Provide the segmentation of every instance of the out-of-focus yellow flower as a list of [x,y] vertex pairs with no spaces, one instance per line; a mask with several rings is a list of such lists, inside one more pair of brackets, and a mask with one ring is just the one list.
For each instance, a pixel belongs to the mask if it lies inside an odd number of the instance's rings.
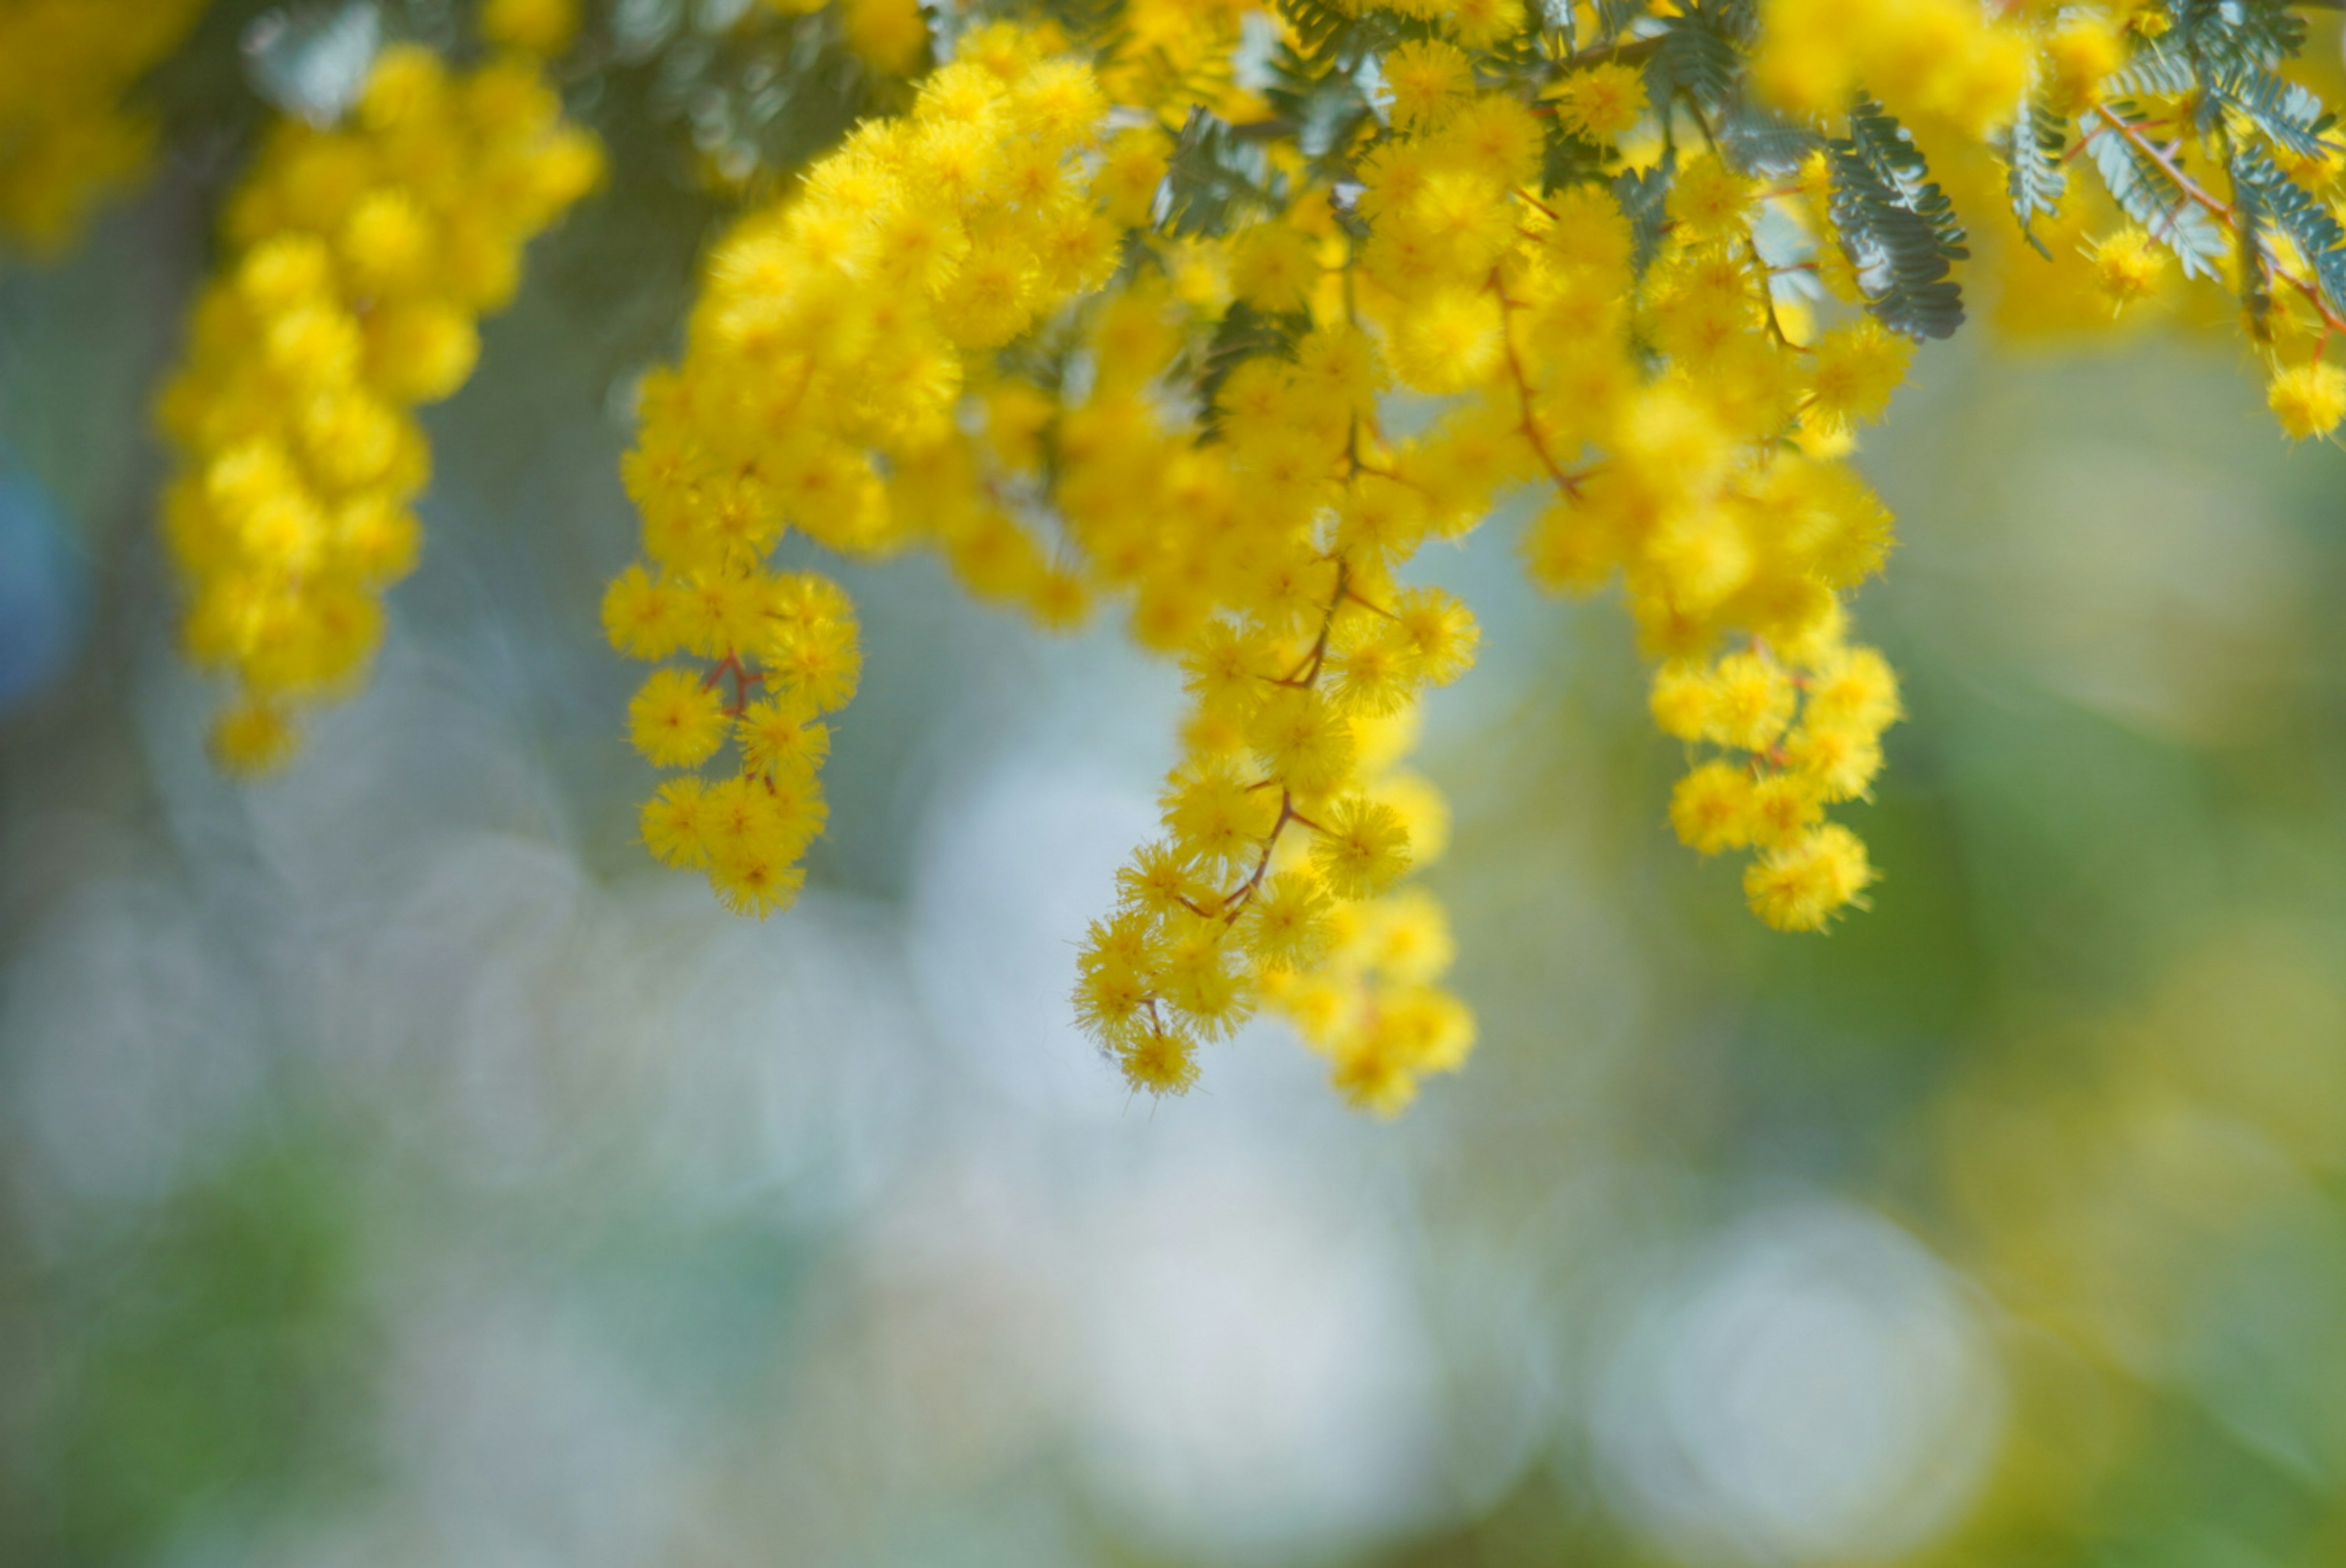
[[0,239],[41,253],[54,253],[76,237],[96,203],[132,181],[147,166],[153,136],[151,125],[125,100],[135,83],[176,46],[203,10],[204,0],[15,0],[0,9]]
[[2346,372],[2319,360],[2277,372],[2268,386],[2268,402],[2284,432],[2293,439],[2303,440],[2330,435],[2346,417]]
[[[410,506],[429,478],[429,447],[409,408],[452,393],[468,376],[478,350],[474,318],[511,296],[522,246],[600,178],[597,145],[561,119],[558,104],[525,56],[494,61],[460,79],[426,49],[407,44],[386,49],[373,66],[352,126],[332,129],[279,123],[229,209],[230,260],[195,306],[186,361],[163,391],[158,412],[181,463],[164,502],[166,535],[188,585],[185,646],[198,663],[229,676],[238,688],[213,734],[214,755],[231,770],[256,773],[283,764],[297,748],[299,711],[360,680],[382,633],[381,591],[413,567],[419,532]],[[518,26],[538,14],[509,8],[500,24]]]

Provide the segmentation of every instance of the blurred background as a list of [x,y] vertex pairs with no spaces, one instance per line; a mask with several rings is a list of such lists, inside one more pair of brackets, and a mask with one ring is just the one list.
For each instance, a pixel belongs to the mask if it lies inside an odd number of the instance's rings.
[[1885,788],[1853,817],[1885,872],[1872,909],[1822,939],[1773,936],[1743,911],[1734,869],[1678,849],[1662,819],[1678,749],[1653,731],[1619,606],[1549,603],[1523,585],[1506,515],[1432,564],[1484,619],[1485,663],[1433,703],[1423,761],[1458,804],[1458,847],[1429,881],[1452,906],[1480,1050],[1395,1124],[1345,1112],[1306,1051],[1269,1023],[1211,1053],[1189,1098],[1136,1100],[1066,1023],[1074,944],[1152,820],[1178,687],[1107,627],[1054,643],[970,605],[931,558],[839,571],[866,615],[867,683],[836,727],[832,824],[798,909],[746,923],[634,845],[648,771],[620,733],[634,674],[599,638],[595,606],[634,535],[616,473],[631,379],[669,348],[733,122],[675,7],[638,5],[652,46],[609,79],[615,183],[541,244],[469,387],[426,415],[436,453],[423,567],[396,591],[379,673],[280,780],[232,786],[202,755],[208,694],[176,657],[147,402],[209,252],[209,216],[260,98],[311,79],[218,17],[165,87],[208,112],[68,260],[0,264],[0,1563],[53,1565],[902,1565],[2113,1563],[2236,1568],[2346,1562],[2346,457],[2281,442],[2231,341],[2142,336],[2091,354],[2017,350],[1980,331],[1930,351],[1863,463],[1901,518],[1903,547],[1859,610],[1908,682]]

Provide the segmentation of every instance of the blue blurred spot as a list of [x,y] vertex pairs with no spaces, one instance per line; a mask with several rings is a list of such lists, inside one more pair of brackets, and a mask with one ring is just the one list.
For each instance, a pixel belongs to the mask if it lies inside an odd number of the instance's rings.
[[61,675],[69,663],[80,638],[88,587],[83,564],[66,533],[62,514],[45,489],[27,476],[0,474],[0,715],[11,712]]

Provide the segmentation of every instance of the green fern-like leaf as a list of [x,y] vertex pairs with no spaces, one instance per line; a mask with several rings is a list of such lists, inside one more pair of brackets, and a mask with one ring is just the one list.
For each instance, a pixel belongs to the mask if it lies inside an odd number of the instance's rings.
[[1647,66],[1649,87],[1658,104],[1683,94],[1705,110],[1715,110],[1736,97],[1745,57],[1757,25],[1752,0],[1696,0],[1668,20]]
[[1111,46],[1122,31],[1128,0],[1046,0],[1041,8],[1046,17],[1056,24],[1071,44],[1086,51],[1099,51]]
[[1861,94],[1850,110],[1847,148],[1896,190],[1900,203],[1929,223],[1940,245],[1954,259],[1967,259],[1966,235],[1949,199],[1931,178],[1926,159],[1899,122],[1874,99]]
[[2262,148],[2249,147],[2236,149],[2230,169],[2239,205],[2254,205],[2274,231],[2285,236],[2313,274],[2312,280],[2332,311],[2346,312],[2346,231],[2323,204],[2283,172]]
[[2299,158],[2314,161],[2324,158],[2329,150],[2323,137],[2335,120],[2316,94],[2260,66],[2249,66],[2208,82],[2209,100],[2234,110],[2270,141]]
[[1542,188],[1549,191],[1602,177],[1613,156],[1610,149],[1576,134],[1553,118],[1546,122],[1542,174]]
[[1594,0],[1595,34],[1590,42],[1596,46],[1615,46],[1644,15],[1646,10],[1644,0]]
[[1341,66],[1356,66],[1363,54],[1390,46],[1398,36],[1393,18],[1387,13],[1372,10],[1356,14],[1324,0],[1279,0],[1278,9],[1295,36],[1294,56],[1307,73],[1315,76]]
[[1247,210],[1276,212],[1284,206],[1284,180],[1271,168],[1265,147],[1237,134],[1228,123],[1200,107],[1193,107],[1168,160],[1167,229],[1177,235],[1226,233]]
[[1823,145],[1823,139],[1816,131],[1745,103],[1729,107],[1718,129],[1719,147],[1732,167],[1746,176],[1788,174],[1800,168],[1810,155]]
[[2191,53],[2169,35],[2140,42],[2126,63],[2103,81],[2102,89],[2105,97],[2128,98],[2142,97],[2182,97],[2195,91],[2199,73]]
[[2306,25],[2283,0],[2169,0],[2171,29],[2162,41],[2168,47],[2185,53],[2198,64],[2197,76],[2203,79],[2229,74],[2247,66],[2272,67],[2301,52],[2306,37]]
[[2264,260],[2269,252],[2266,239],[2273,222],[2271,210],[2263,192],[2253,179],[2243,176],[2240,148],[2228,144],[2227,163],[2231,183],[2237,264],[2243,315],[2252,336],[2260,342],[2270,341],[2270,289]]
[[1667,155],[1660,163],[1643,170],[1624,170],[1612,180],[1612,191],[1630,224],[1633,242],[1632,262],[1634,272],[1641,278],[1658,251],[1667,219],[1667,199],[1675,169],[1675,158]]
[[2175,254],[2187,277],[2215,277],[2229,244],[2221,229],[2200,205],[2188,196],[2161,164],[2103,116],[2113,115],[2131,123],[2139,111],[2121,99],[2080,122],[2080,133],[2087,137],[2094,165],[2106,190],[2121,210]]
[[2068,128],[2064,117],[2050,111],[2040,91],[2033,87],[2018,100],[2005,148],[2008,161],[2007,188],[2013,209],[2025,239],[2049,260],[2052,255],[2032,229],[2034,219],[2056,215],[2067,184],[2065,157]]
[[1968,257],[1964,232],[1944,192],[1931,179],[1924,158],[1893,118],[1876,102],[1861,95],[1850,113],[1850,135],[1826,142],[1832,174],[1830,209],[1840,240],[1868,290],[1868,308],[1886,327],[1913,338],[1944,338],[1952,335],[1965,319],[1960,286],[1951,276],[1953,261]]
[[1281,10],[1290,21],[1295,42],[1282,42],[1273,55],[1264,99],[1311,163],[1313,178],[1326,176],[1372,113],[1363,84],[1369,59],[1393,41],[1390,22],[1381,12],[1352,17],[1318,0],[1282,0]]

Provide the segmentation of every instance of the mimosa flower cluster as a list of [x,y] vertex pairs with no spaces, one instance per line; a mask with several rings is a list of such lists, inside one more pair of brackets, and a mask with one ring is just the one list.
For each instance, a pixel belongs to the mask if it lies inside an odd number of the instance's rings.
[[126,101],[133,86],[178,44],[203,9],[204,0],[9,0],[0,6],[0,239],[45,254],[73,239],[97,201],[132,180],[146,166],[153,139],[153,127]]
[[[637,749],[670,774],[642,808],[644,841],[748,914],[787,905],[827,813],[818,774],[862,661],[853,606],[827,576],[779,564],[787,531],[849,556],[935,548],[972,594],[1060,629],[1103,612],[1181,669],[1187,697],[1152,840],[1137,848],[1077,959],[1074,1012],[1137,1087],[1176,1092],[1256,1013],[1285,1017],[1354,1103],[1390,1113],[1470,1052],[1474,1018],[1442,985],[1453,951],[1442,907],[1409,879],[1443,852],[1448,808],[1405,760],[1431,693],[1466,674],[1481,639],[1472,611],[1426,578],[1426,546],[1464,538],[1524,498],[1523,569],[1557,593],[1619,592],[1653,667],[1651,714],[1687,767],[1658,818],[1702,854],[1737,854],[1752,911],[1773,929],[1817,932],[1866,902],[1878,873],[1848,817],[1874,786],[1902,698],[1888,663],[1854,636],[1851,597],[1892,552],[1892,516],[1848,463],[1857,433],[1885,414],[1919,341],[1951,335],[1983,294],[2004,329],[2039,333],[2235,317],[2268,370],[2268,402],[2290,436],[2327,437],[2346,417],[2346,372],[2329,361],[2346,303],[2346,229],[2334,209],[2339,147],[2299,16],[2279,0],[768,0],[892,104],[744,212],[710,252],[677,364],[645,377],[623,479],[641,514],[641,553],[605,598],[609,640],[655,667],[627,715]],[[239,767],[281,756],[293,704],[349,679],[372,646],[379,591],[409,560],[425,453],[405,410],[464,379],[473,316],[511,292],[519,242],[586,187],[594,159],[524,66],[501,61],[462,81],[409,47],[385,56],[349,129],[282,131],[230,216],[232,265],[199,310],[194,363],[165,400],[186,463],[168,514],[196,591],[189,647],[240,681],[219,749]],[[566,0],[486,0],[483,27],[510,47],[556,49],[573,24]]]
[[[933,543],[974,591],[1065,626],[1098,600],[1125,606],[1132,636],[1182,663],[1190,700],[1156,840],[1139,849],[1079,958],[1076,1013],[1139,1088],[1178,1092],[1196,1079],[1199,1052],[1267,1006],[1290,1020],[1354,1102],[1390,1112],[1472,1047],[1472,1015],[1437,984],[1451,951],[1440,906],[1402,881],[1446,836],[1441,797],[1397,766],[1426,692],[1468,668],[1479,636],[1466,606],[1411,577],[1426,542],[1464,536],[1525,486],[1546,496],[1523,552],[1535,581],[1576,593],[1620,585],[1656,665],[1654,717],[1690,754],[1668,818],[1700,852],[1745,852],[1749,902],[1775,929],[1815,932],[1865,899],[1876,871],[1836,808],[1870,793],[1901,698],[1886,661],[1849,636],[1847,598],[1891,550],[1890,514],[1845,462],[1854,431],[1883,414],[1920,339],[1959,324],[1967,238],[1922,149],[1941,140],[2011,163],[2014,119],[2080,114],[2127,57],[2182,25],[2167,7],[1822,0],[1574,7],[1568,26],[1509,0],[1317,5],[1128,5],[1067,78],[1117,107],[1104,141],[1054,148],[1055,199],[1091,214],[1085,263],[1019,290],[1015,327],[947,333],[958,358],[924,351],[921,300],[951,309],[957,252],[858,178],[874,137],[935,143],[938,94],[994,50],[1032,57],[1048,34],[964,33],[898,129],[862,132],[746,233],[812,231],[855,353],[875,309],[905,317],[877,361],[800,413],[829,361],[800,341],[729,390],[701,368],[746,361],[715,325],[807,291],[800,262],[748,288],[743,237],[719,251],[682,375],[648,387],[644,441],[629,464],[660,580],[632,571],[613,592],[614,636],[640,653],[687,646],[709,657],[699,748],[654,759],[692,762],[717,748],[740,650],[706,632],[644,641],[626,625],[666,588],[684,601],[728,570],[664,542],[778,510],[842,548]],[[861,398],[892,412],[859,420],[832,495],[734,501]],[[2173,225],[2109,236],[2085,256],[2106,300],[2140,297]],[[964,230],[1008,176],[947,166],[923,181]],[[671,860],[701,862],[665,792],[648,809],[646,836]],[[1250,23],[1280,37],[1271,87],[1239,86]],[[1410,436],[1388,428],[1392,392],[1415,393],[1433,418]],[[2283,395],[2275,403],[2294,433],[2315,421]]]
[[410,410],[451,395],[470,375],[477,352],[476,317],[505,306],[518,288],[523,245],[599,178],[600,151],[591,136],[566,123],[534,56],[517,50],[458,77],[424,47],[401,44],[378,57],[348,127],[280,123],[226,213],[227,262],[196,305],[187,363],[163,392],[159,417],[181,460],[164,503],[166,535],[188,585],[185,649],[200,667],[227,675],[236,689],[212,730],[213,751],[223,767],[245,773],[279,766],[298,746],[300,711],[361,677],[382,636],[381,592],[413,566],[420,535],[411,505],[430,477],[429,444]]
[[[645,840],[669,864],[701,868],[728,905],[758,915],[790,901],[803,876],[800,857],[826,816],[816,772],[829,741],[819,717],[852,697],[861,671],[856,624],[844,593],[821,575],[772,570],[770,555],[792,523],[820,543],[853,554],[883,550],[918,528],[943,538],[980,586],[1050,612],[1076,588],[1002,506],[983,499],[969,473],[938,471],[974,366],[1107,275],[1117,239],[1082,189],[1077,158],[1095,139],[1107,107],[1088,69],[1044,56],[1032,36],[998,27],[965,37],[959,58],[928,76],[906,117],[870,122],[808,174],[802,195],[747,218],[715,251],[681,364],[642,387],[640,437],[624,473],[643,518],[644,565],[624,573],[605,601],[606,627],[617,647],[661,665],[629,708],[633,742],[656,766],[694,770],[662,786],[643,809]],[[713,784],[697,771],[722,752],[728,767]]]

